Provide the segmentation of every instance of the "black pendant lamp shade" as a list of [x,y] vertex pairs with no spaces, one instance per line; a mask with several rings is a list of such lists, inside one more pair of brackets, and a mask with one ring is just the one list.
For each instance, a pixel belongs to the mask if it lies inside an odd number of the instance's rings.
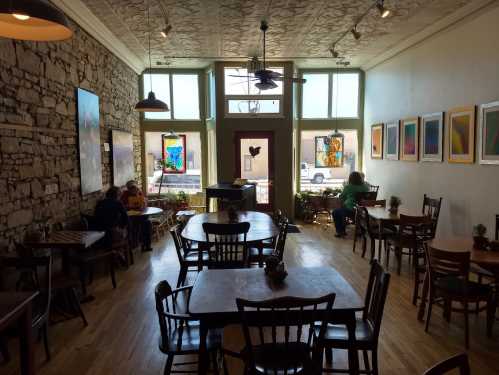
[[35,41],[58,41],[68,39],[72,36],[73,32],[69,27],[67,19],[63,12],[45,0],[0,0],[0,36],[13,39]]
[[150,91],[147,98],[140,101],[135,105],[135,110],[139,112],[168,112],[169,110],[168,105],[160,100],[156,99],[154,92]]

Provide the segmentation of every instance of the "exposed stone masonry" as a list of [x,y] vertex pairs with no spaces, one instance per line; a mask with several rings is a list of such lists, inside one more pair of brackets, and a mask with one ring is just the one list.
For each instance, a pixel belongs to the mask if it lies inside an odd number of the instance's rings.
[[0,251],[11,250],[15,241],[22,241],[27,230],[38,228],[48,223],[65,222],[78,217],[81,211],[92,208],[102,193],[95,193],[82,197],[80,190],[75,88],[80,87],[94,92],[100,97],[100,114],[103,190],[110,186],[112,179],[111,152],[104,152],[104,142],[111,142],[111,129],[119,129],[132,132],[134,141],[136,178],[140,178],[140,128],[139,117],[133,108],[138,99],[138,75],[73,22],[72,27],[76,32],[70,41],[55,43],[34,43],[0,39]]

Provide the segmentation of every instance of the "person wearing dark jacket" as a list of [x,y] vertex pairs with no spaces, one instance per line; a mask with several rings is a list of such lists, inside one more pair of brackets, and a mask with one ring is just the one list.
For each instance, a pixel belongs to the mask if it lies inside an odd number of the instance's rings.
[[96,229],[101,230],[106,232],[105,241],[104,239],[105,244],[109,246],[113,244],[113,239],[117,236],[124,236],[124,232],[127,230],[129,223],[129,218],[126,209],[120,199],[121,190],[117,187],[113,186],[106,193],[105,198],[97,203],[95,210],[95,221]]

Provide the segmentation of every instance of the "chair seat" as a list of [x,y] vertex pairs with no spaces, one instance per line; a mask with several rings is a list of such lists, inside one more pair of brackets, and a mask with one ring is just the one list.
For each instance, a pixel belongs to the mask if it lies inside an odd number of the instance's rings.
[[[181,329],[172,329],[165,343],[160,336],[159,341],[159,349],[166,354],[171,353],[178,354],[184,353],[186,354],[199,352],[200,336],[199,322],[195,321],[193,322],[189,322],[189,326],[185,326]],[[206,342],[208,352],[221,347],[222,337],[222,330],[214,329],[209,329]],[[179,339],[181,335],[181,341]],[[179,348],[179,342],[181,343]]]
[[[199,252],[197,251],[190,251],[184,256],[184,260],[188,262],[197,262],[199,259]],[[208,261],[209,257],[208,252],[204,251],[203,250],[202,256],[202,260],[203,262]]]
[[[340,348],[347,348],[349,344],[348,343],[348,331],[345,325],[328,324],[324,339],[325,342],[334,342],[334,346]],[[356,320],[356,336],[355,336],[357,344],[367,344],[374,341],[374,334],[372,325],[366,320],[358,318]],[[316,335],[318,335],[319,330],[319,326],[316,330]]]
[[[449,295],[459,297],[466,295],[466,292],[463,279],[452,276],[447,276],[439,278],[435,281],[435,286],[440,290]],[[480,297],[485,298],[489,296],[492,290],[489,285],[483,285],[472,281],[468,281],[467,295],[472,299],[475,299]]]

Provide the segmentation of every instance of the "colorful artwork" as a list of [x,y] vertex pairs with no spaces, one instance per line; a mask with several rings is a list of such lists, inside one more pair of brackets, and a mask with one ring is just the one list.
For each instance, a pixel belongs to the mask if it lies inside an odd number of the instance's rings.
[[179,135],[178,138],[170,138],[163,135],[162,142],[163,142],[162,147],[163,159],[164,163],[163,168],[164,173],[177,173],[182,174],[186,172],[186,135]]
[[127,132],[112,130],[112,149],[113,171],[113,181],[114,185],[120,187],[125,185],[130,180],[134,179],[134,165],[133,142],[132,134]]
[[372,126],[371,131],[371,158],[374,159],[382,159],[383,157],[383,124],[377,124]]
[[480,164],[499,164],[499,102],[492,102],[494,103],[485,104],[480,107]]
[[76,93],[77,97],[79,154],[80,166],[81,191],[83,195],[102,190],[101,144],[100,139],[99,110],[99,100],[98,96],[88,91],[78,88]]
[[339,168],[343,167],[344,151],[344,137],[334,136],[321,136],[315,137],[315,168]]
[[393,123],[386,124],[385,129],[385,158],[389,160],[399,160],[399,125],[398,121]]
[[421,149],[422,147],[421,159],[422,161],[443,162],[443,125],[444,113],[425,114],[422,118],[422,123],[421,127],[422,131],[422,136]]
[[463,107],[450,110],[448,115],[449,133],[449,162],[454,163],[474,163],[475,131],[475,109],[474,105],[469,107]]
[[419,122],[419,118],[412,118],[408,119],[402,120],[401,125],[401,149],[402,147],[401,155],[401,159],[407,161],[418,161],[419,141],[419,128],[418,130]]

